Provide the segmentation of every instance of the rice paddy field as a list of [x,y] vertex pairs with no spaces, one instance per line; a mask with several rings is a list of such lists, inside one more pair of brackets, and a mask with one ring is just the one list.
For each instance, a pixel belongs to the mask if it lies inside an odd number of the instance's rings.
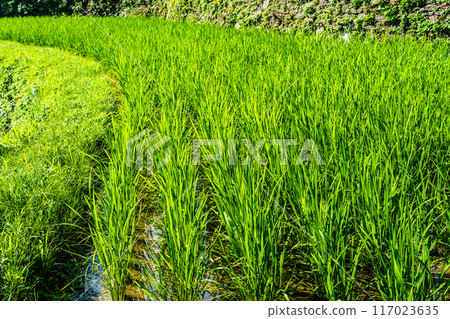
[[[77,152],[90,164],[74,162],[64,173],[84,180],[79,190],[64,179],[53,181],[69,193],[50,202],[39,202],[40,195],[28,190],[40,188],[38,180],[44,169],[24,160],[9,166],[4,163],[5,149],[0,142],[0,239],[0,298],[12,300],[73,298],[82,299],[93,285],[77,290],[76,283],[86,275],[82,265],[88,260],[101,285],[101,299],[114,300],[449,300],[450,176],[450,45],[447,40],[399,37],[321,36],[226,28],[148,18],[106,18],[68,17],[64,18],[0,18],[0,39],[29,45],[54,48],[53,60],[66,59],[68,53],[78,59],[96,60],[116,81],[101,90],[108,93],[97,106],[108,114],[98,135],[97,148]],[[70,238],[70,243],[45,262],[63,264],[69,254],[81,270],[50,275],[36,263],[44,258],[21,258],[40,254],[36,244],[51,240],[57,246]],[[132,156],[140,149],[129,141],[142,132],[159,133],[160,147],[155,153],[153,170],[137,170],[134,164],[144,160]],[[27,221],[27,208],[34,212],[54,209],[46,223],[70,225],[41,232],[42,220]],[[219,140],[221,156],[211,160],[215,146],[202,145],[200,158],[194,147],[199,139]],[[31,164],[37,185],[26,185],[18,171]],[[75,145],[93,145],[76,134],[58,152]],[[0,46],[0,57],[13,54],[11,44]],[[65,130],[59,122],[45,121],[57,133]],[[80,119],[81,132],[93,129],[89,121]],[[18,130],[0,131],[0,141]],[[7,188],[15,184],[23,186],[14,194]],[[161,164],[170,145],[170,162]],[[87,99],[95,90],[83,89]],[[91,76],[91,87],[101,79]],[[0,98],[0,113],[6,107]],[[60,155],[50,152],[49,160]],[[79,244],[91,247],[80,251]],[[19,246],[22,252],[12,259]]]

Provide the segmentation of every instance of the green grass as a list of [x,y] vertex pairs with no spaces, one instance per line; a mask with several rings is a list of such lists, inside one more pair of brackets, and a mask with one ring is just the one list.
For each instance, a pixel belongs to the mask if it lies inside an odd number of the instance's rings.
[[[108,141],[109,159],[101,176],[105,190],[90,200],[92,217],[91,231],[112,299],[125,299],[137,222],[141,214],[156,216],[153,220],[159,225],[161,236],[150,259],[154,263],[145,271],[150,281],[144,287],[151,298],[167,300],[202,300],[206,290],[220,291],[220,299],[241,300],[315,299],[324,300],[422,300],[445,299],[449,288],[443,273],[449,263],[450,121],[448,110],[450,99],[450,60],[447,41],[404,38],[367,39],[353,36],[349,43],[332,37],[270,33],[259,30],[241,30],[142,18],[97,18],[98,23],[125,49],[127,54],[89,18],[0,19],[0,38],[38,45],[58,47],[94,58],[115,72],[125,98],[114,120]],[[126,167],[126,141],[145,128],[172,138],[172,161],[156,171],[152,178]],[[237,140],[237,166],[228,165],[229,153],[222,162],[207,162],[204,157],[201,166],[192,165],[192,142],[194,138]],[[313,139],[325,162],[323,166],[314,161],[293,166],[305,139]],[[243,161],[248,153],[242,142],[245,138],[253,143],[266,139],[260,153],[268,165],[260,166],[254,161],[247,165]],[[281,165],[279,146],[270,146],[270,139],[298,139],[287,153],[288,165]],[[319,57],[318,61],[277,101],[278,97]],[[139,186],[141,178],[147,182],[148,188]],[[321,56],[334,43],[333,47]]]
[[71,289],[60,290],[77,276],[79,259],[75,254],[81,252],[86,243],[87,233],[81,228],[86,226],[68,207],[86,211],[84,196],[88,194],[90,175],[95,172],[95,162],[87,156],[100,156],[103,152],[101,147],[107,126],[107,112],[113,107],[112,83],[102,66],[93,61],[73,56],[59,49],[48,49],[26,46],[15,43],[0,41],[0,244],[0,298],[13,300],[70,298]]

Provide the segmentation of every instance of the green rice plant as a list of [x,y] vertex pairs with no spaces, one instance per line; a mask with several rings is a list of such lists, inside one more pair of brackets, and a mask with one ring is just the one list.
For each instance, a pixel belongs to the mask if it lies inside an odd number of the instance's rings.
[[[232,179],[224,179],[217,175],[212,178],[215,201],[218,216],[223,224],[224,233],[219,235],[220,245],[217,252],[221,258],[221,266],[225,275],[225,282],[218,283],[228,294],[227,298],[243,300],[267,300],[284,299],[287,295],[286,290],[290,283],[283,272],[287,244],[285,216],[282,210],[278,205],[279,189],[268,192],[255,180],[259,181],[258,170],[251,167],[239,167],[227,169]],[[214,175],[215,169],[210,173]]]
[[126,160],[116,162],[114,174],[106,174],[102,175],[104,184],[104,193],[93,196],[90,202],[90,210],[92,218],[92,224],[90,227],[95,249],[97,255],[101,266],[104,271],[102,275],[103,284],[112,300],[125,300],[125,290],[129,280],[129,275],[128,271],[134,239],[135,229],[139,216],[137,212],[136,205],[137,194],[135,192],[136,176],[125,166]]
[[[148,243],[152,263],[157,265],[156,269],[146,268],[146,272],[149,276],[151,285],[147,284],[144,288],[153,299],[160,300],[202,300],[205,295],[207,274],[210,261],[207,239],[207,219],[208,215],[205,211],[205,198],[198,190],[199,181],[194,168],[184,170],[184,166],[176,170],[171,170],[169,174],[157,178],[158,189],[162,191],[161,195],[163,214],[160,218],[160,227],[161,239],[156,245]],[[175,189],[173,185],[179,185]]]
[[387,226],[391,237],[385,242],[386,251],[369,235],[365,240],[366,248],[375,253],[370,258],[375,270],[374,270],[377,277],[377,285],[383,300],[445,300],[447,294],[450,288],[444,279],[445,272],[448,268],[448,265],[441,269],[442,273],[433,273],[432,266],[433,261],[431,253],[436,245],[436,240],[433,241],[430,236],[426,237],[427,228],[421,236],[420,228],[416,228],[409,215],[401,221],[404,224],[400,226],[396,223]]
[[148,187],[158,194],[158,210],[150,212],[150,222],[156,225],[160,236],[157,242],[153,243],[147,240],[149,263],[143,265],[144,271],[149,280],[141,285],[150,298],[157,300],[201,300],[205,297],[207,282],[207,276],[210,266],[210,246],[207,226],[208,218],[208,210],[205,205],[206,200],[198,167],[192,164],[190,147],[184,142],[193,133],[188,124],[189,118],[180,106],[171,102],[169,107],[152,116],[153,122],[149,125],[153,130],[171,138],[170,143],[171,160],[162,167],[158,167],[157,163],[164,158],[164,152],[156,153],[154,159],[154,170],[147,172],[153,176],[148,181]]

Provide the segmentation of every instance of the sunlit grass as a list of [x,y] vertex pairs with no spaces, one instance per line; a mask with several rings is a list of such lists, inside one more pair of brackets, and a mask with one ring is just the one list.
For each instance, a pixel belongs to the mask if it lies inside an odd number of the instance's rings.
[[80,227],[86,226],[71,210],[69,206],[82,212],[86,210],[84,196],[88,194],[89,175],[95,170],[95,163],[87,155],[95,157],[104,153],[100,146],[107,127],[107,113],[113,103],[111,93],[112,83],[98,63],[70,55],[58,49],[48,49],[32,47],[1,41],[0,46],[0,288],[0,298],[13,300],[69,298],[70,289],[59,291],[77,276],[77,258],[75,254],[83,251],[87,235]]
[[[124,299],[124,286],[134,233],[134,222],[140,216],[135,169],[125,167],[126,140],[146,128],[172,138],[172,162],[155,172],[151,183],[158,206],[155,215],[162,216],[160,248],[153,256],[155,266],[147,271],[152,281],[147,290],[153,299],[201,300],[207,285],[221,286],[223,299],[269,300],[298,298],[298,283],[307,288],[311,298],[329,300],[381,299],[388,300],[423,300],[444,299],[448,287],[442,275],[448,263],[450,168],[450,120],[448,109],[450,98],[450,61],[447,42],[400,38],[368,39],[352,37],[349,42],[339,40],[322,56],[337,38],[279,34],[253,30],[237,30],[151,19],[97,18],[98,23],[129,53],[124,51],[89,18],[40,19],[8,19],[0,21],[0,37],[32,44],[59,47],[95,58],[115,72],[125,97],[113,125],[107,169],[103,174],[104,192],[92,207],[94,225],[91,229],[113,299]],[[265,138],[261,153],[268,165],[242,164],[248,152],[238,141],[236,166],[227,165],[228,154],[223,162],[208,163],[203,157],[202,165],[193,167],[191,146],[193,138],[212,139],[249,139],[253,144]],[[293,165],[305,139],[313,139],[325,162],[323,167],[313,160],[298,166]],[[270,145],[270,139],[297,139],[299,145],[288,148],[288,166],[281,165],[279,146]],[[319,57],[318,61],[270,108],[273,102]],[[209,246],[199,233],[207,227],[213,238]],[[215,256],[206,262],[203,256]]]

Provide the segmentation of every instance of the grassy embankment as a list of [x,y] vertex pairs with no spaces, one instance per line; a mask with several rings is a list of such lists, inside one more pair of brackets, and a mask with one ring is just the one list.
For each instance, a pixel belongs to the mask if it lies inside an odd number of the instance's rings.
[[[104,140],[108,125],[107,112],[113,108],[113,84],[99,63],[71,55],[61,50],[27,46],[15,43],[0,41],[0,299],[12,300],[45,299],[68,299],[78,283],[80,257],[76,254],[86,253],[88,233],[85,222],[71,211],[71,207],[86,215],[87,207],[85,199],[89,186],[95,186],[96,161],[92,159],[104,155]],[[72,281],[71,286],[62,289]]]

